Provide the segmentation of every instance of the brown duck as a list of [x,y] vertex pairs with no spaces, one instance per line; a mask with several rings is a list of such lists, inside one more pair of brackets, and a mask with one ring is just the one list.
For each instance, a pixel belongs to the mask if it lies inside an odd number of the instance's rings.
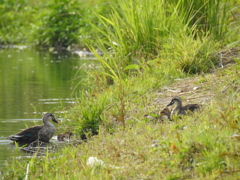
[[70,137],[74,134],[70,131],[67,131],[69,132],[59,134],[57,137],[58,141],[66,141],[70,140]]
[[42,117],[43,125],[34,126],[24,130],[14,135],[11,135],[9,138],[10,140],[15,141],[20,143],[24,143],[29,144],[37,140],[43,142],[49,142],[49,141],[52,137],[54,134],[55,128],[53,124],[49,121],[52,121],[56,123],[58,123],[58,122],[55,118],[52,113],[47,113]]
[[188,111],[189,111],[193,112],[201,107],[199,104],[190,104],[183,106],[182,104],[182,100],[178,97],[174,97],[174,99],[173,97],[171,101],[167,106],[167,107],[172,105],[176,103],[176,107],[172,110],[171,115],[171,116],[175,114],[180,115],[186,115]]
[[171,116],[170,118],[171,112],[168,107],[165,107],[164,109],[160,111],[158,120],[160,121],[167,120],[171,120]]

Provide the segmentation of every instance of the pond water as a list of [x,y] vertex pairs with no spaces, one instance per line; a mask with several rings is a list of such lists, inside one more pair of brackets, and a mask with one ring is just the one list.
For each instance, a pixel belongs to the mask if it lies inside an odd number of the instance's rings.
[[[78,69],[85,63],[89,63],[91,58],[81,58],[77,55],[69,52],[62,53],[52,52],[41,52],[25,48],[14,48],[8,49],[0,49],[0,128],[0,171],[5,171],[5,163],[12,157],[27,156],[22,152],[18,152],[12,142],[7,139],[10,135],[14,134],[30,126],[42,124],[41,120],[43,112],[51,112],[55,115],[56,119],[61,119],[61,113],[65,108],[74,104],[73,88],[77,82],[73,81],[76,74],[80,77],[78,80],[79,82],[85,75],[84,71]],[[54,143],[54,139],[50,141]]]

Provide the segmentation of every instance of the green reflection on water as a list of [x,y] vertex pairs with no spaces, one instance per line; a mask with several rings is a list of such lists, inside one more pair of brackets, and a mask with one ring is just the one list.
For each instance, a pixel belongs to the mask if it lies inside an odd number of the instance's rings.
[[74,56],[70,54],[62,54],[62,55],[43,52],[39,52],[31,50],[1,49],[0,52],[0,74],[1,72],[0,81],[0,118],[27,118],[34,110],[32,106],[36,106],[37,110],[41,112],[49,109],[49,107],[53,107],[53,104],[48,106],[39,101],[39,99],[60,98],[71,98],[72,90],[72,82],[71,82],[77,71],[76,67],[80,67],[82,63],[84,63],[88,60],[81,60],[78,56]]

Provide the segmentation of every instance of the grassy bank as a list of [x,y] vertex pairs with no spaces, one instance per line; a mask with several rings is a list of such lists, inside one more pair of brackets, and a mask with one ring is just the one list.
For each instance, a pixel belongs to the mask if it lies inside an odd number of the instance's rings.
[[[91,22],[91,38],[86,45],[96,54],[98,66],[86,69],[90,77],[81,82],[87,84],[89,88],[79,94],[78,104],[68,110],[59,132],[70,129],[75,133],[74,140],[88,138],[88,141],[80,144],[75,143],[53,153],[49,153],[44,157],[34,157],[29,160],[19,161],[15,160],[8,166],[9,170],[5,177],[9,179],[19,178],[23,179],[28,171],[29,179],[213,179],[218,178],[235,179],[239,177],[240,164],[239,159],[239,87],[240,83],[239,78],[240,67],[239,60],[239,20],[236,16],[239,12],[232,6],[238,4],[234,1],[202,1],[198,3],[186,0],[169,2],[148,0],[137,1],[131,0],[121,0],[116,3],[111,4],[107,15],[100,13],[94,13],[95,21]],[[180,96],[187,101],[204,104],[201,111],[173,122],[157,123],[146,118],[145,115],[155,111],[159,112],[170,101],[173,96]],[[86,163],[89,157],[96,157],[101,160],[97,164]],[[228,62],[236,62],[233,66],[228,66]],[[100,57],[96,51],[104,52]],[[220,65],[224,69],[217,69]]]
[[[27,165],[29,164],[29,171],[28,175],[30,179],[133,179],[238,179],[240,166],[239,155],[239,116],[240,112],[239,105],[239,87],[240,83],[239,78],[240,66],[239,61],[237,65],[235,64],[223,69],[217,69],[212,73],[179,80],[161,88],[153,88],[141,93],[136,89],[145,89],[146,83],[139,81],[137,86],[130,83],[132,87],[125,91],[125,127],[116,121],[121,119],[119,115],[117,119],[115,113],[119,113],[119,102],[114,100],[114,94],[119,93],[119,88],[109,88],[105,94],[92,94],[87,105],[80,101],[78,106],[71,110],[67,116],[73,122],[80,123],[85,117],[87,108],[89,116],[95,114],[99,111],[98,107],[105,107],[100,116],[103,121],[99,130],[99,134],[80,144],[73,144],[55,153],[50,153],[43,157],[34,157],[30,160],[14,160],[10,166],[6,179],[25,178]],[[157,123],[147,119],[143,116],[155,110],[158,111],[164,107],[170,100],[175,95],[181,96],[184,100],[184,104],[188,100],[195,103],[203,103],[203,109],[200,111],[173,122]],[[94,165],[86,164],[88,157],[96,157],[104,162],[104,165],[98,162]],[[74,125],[72,126],[76,131],[79,126]],[[81,116],[77,117],[81,112]]]

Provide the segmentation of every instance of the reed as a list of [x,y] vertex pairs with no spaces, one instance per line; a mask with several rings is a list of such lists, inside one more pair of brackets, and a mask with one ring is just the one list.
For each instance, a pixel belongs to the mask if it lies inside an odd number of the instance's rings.
[[[171,2],[162,0],[158,1],[150,0],[144,0],[138,1],[132,0],[128,1],[124,0],[120,0],[116,5],[112,6],[110,16],[97,15],[102,26],[97,26],[93,24],[94,30],[98,38],[95,45],[103,52],[103,56],[100,61],[106,61],[101,65],[111,67],[111,71],[117,72],[123,75],[131,74],[132,69],[141,69],[140,65],[145,62],[157,58],[164,64],[164,59],[184,72],[193,74],[207,71],[215,65],[217,57],[214,53],[220,45],[217,40],[224,40],[229,23],[228,19],[230,10],[228,6],[222,1],[203,0],[199,2],[184,0]],[[105,68],[107,74],[109,71],[109,67]]]
[[[230,15],[229,13],[230,9],[230,6],[231,2],[225,3],[225,1],[223,0],[216,1],[214,0],[202,0],[198,1],[186,0],[181,0],[180,7],[180,12],[185,15],[187,11],[187,13],[186,19],[185,21],[190,20],[189,26],[197,26],[197,30],[206,33],[210,32],[210,33],[215,39],[222,40],[228,31],[227,29],[229,22],[228,20]],[[179,1],[171,1],[175,4],[179,4]]]

